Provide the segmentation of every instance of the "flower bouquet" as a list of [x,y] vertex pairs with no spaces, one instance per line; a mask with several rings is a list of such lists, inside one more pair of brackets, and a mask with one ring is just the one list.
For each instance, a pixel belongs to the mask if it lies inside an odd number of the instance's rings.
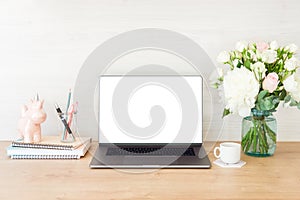
[[257,156],[268,156],[274,153],[276,146],[276,136],[277,128],[276,121],[272,115],[276,110],[280,102],[292,106],[297,106],[300,110],[300,78],[296,72],[300,65],[299,61],[295,56],[298,47],[294,44],[286,46],[280,47],[275,40],[269,43],[264,42],[254,43],[238,42],[233,51],[223,51],[217,56],[217,61],[228,66],[224,69],[218,67],[218,78],[213,82],[213,86],[223,92],[223,96],[225,103],[225,108],[223,112],[223,117],[232,113],[237,113],[243,117],[242,138],[242,148],[246,154]]

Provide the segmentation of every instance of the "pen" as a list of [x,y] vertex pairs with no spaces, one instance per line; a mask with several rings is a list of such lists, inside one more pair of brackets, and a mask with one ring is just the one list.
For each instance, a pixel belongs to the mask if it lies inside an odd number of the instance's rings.
[[[65,120],[68,121],[68,112],[70,104],[71,96],[71,89],[69,89],[69,91],[67,103],[66,111],[65,116]],[[63,138],[65,138],[67,133],[66,130],[66,128],[64,128],[63,134]],[[70,126],[68,122],[69,128]]]
[[68,125],[66,120],[63,116],[63,114],[59,106],[57,105],[59,104],[55,104],[55,107],[58,114],[66,129],[69,134],[73,136],[72,132],[69,126]]

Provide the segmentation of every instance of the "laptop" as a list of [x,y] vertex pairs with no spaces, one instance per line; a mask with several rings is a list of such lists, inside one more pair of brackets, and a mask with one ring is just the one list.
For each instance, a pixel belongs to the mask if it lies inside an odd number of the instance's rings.
[[99,77],[99,143],[92,160],[90,164],[90,168],[210,168],[211,166],[209,159],[203,147],[202,98],[203,81],[201,76],[194,75],[103,75]]

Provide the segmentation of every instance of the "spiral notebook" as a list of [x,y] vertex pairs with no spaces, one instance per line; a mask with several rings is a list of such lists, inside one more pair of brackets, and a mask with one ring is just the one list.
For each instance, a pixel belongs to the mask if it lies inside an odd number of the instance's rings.
[[91,145],[91,140],[77,148],[73,150],[52,149],[32,148],[27,148],[29,147],[24,148],[20,147],[14,147],[11,145],[6,149],[7,151],[7,155],[13,159],[80,159],[80,157],[84,156],[90,147]]
[[83,144],[90,141],[92,139],[89,137],[80,137],[75,139],[77,140],[71,143],[64,143],[59,140],[62,139],[58,136],[43,136],[42,139],[42,141],[38,143],[26,143],[22,140],[24,139],[19,139],[12,142],[12,147],[32,148],[52,149],[63,150],[73,150],[79,147]]

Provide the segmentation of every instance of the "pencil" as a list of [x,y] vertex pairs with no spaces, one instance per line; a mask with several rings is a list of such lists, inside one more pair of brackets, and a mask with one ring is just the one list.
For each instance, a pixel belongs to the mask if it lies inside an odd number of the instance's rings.
[[71,97],[71,89],[69,89],[69,91],[67,103],[66,112],[65,111],[66,115],[68,114],[68,110],[70,105]]

